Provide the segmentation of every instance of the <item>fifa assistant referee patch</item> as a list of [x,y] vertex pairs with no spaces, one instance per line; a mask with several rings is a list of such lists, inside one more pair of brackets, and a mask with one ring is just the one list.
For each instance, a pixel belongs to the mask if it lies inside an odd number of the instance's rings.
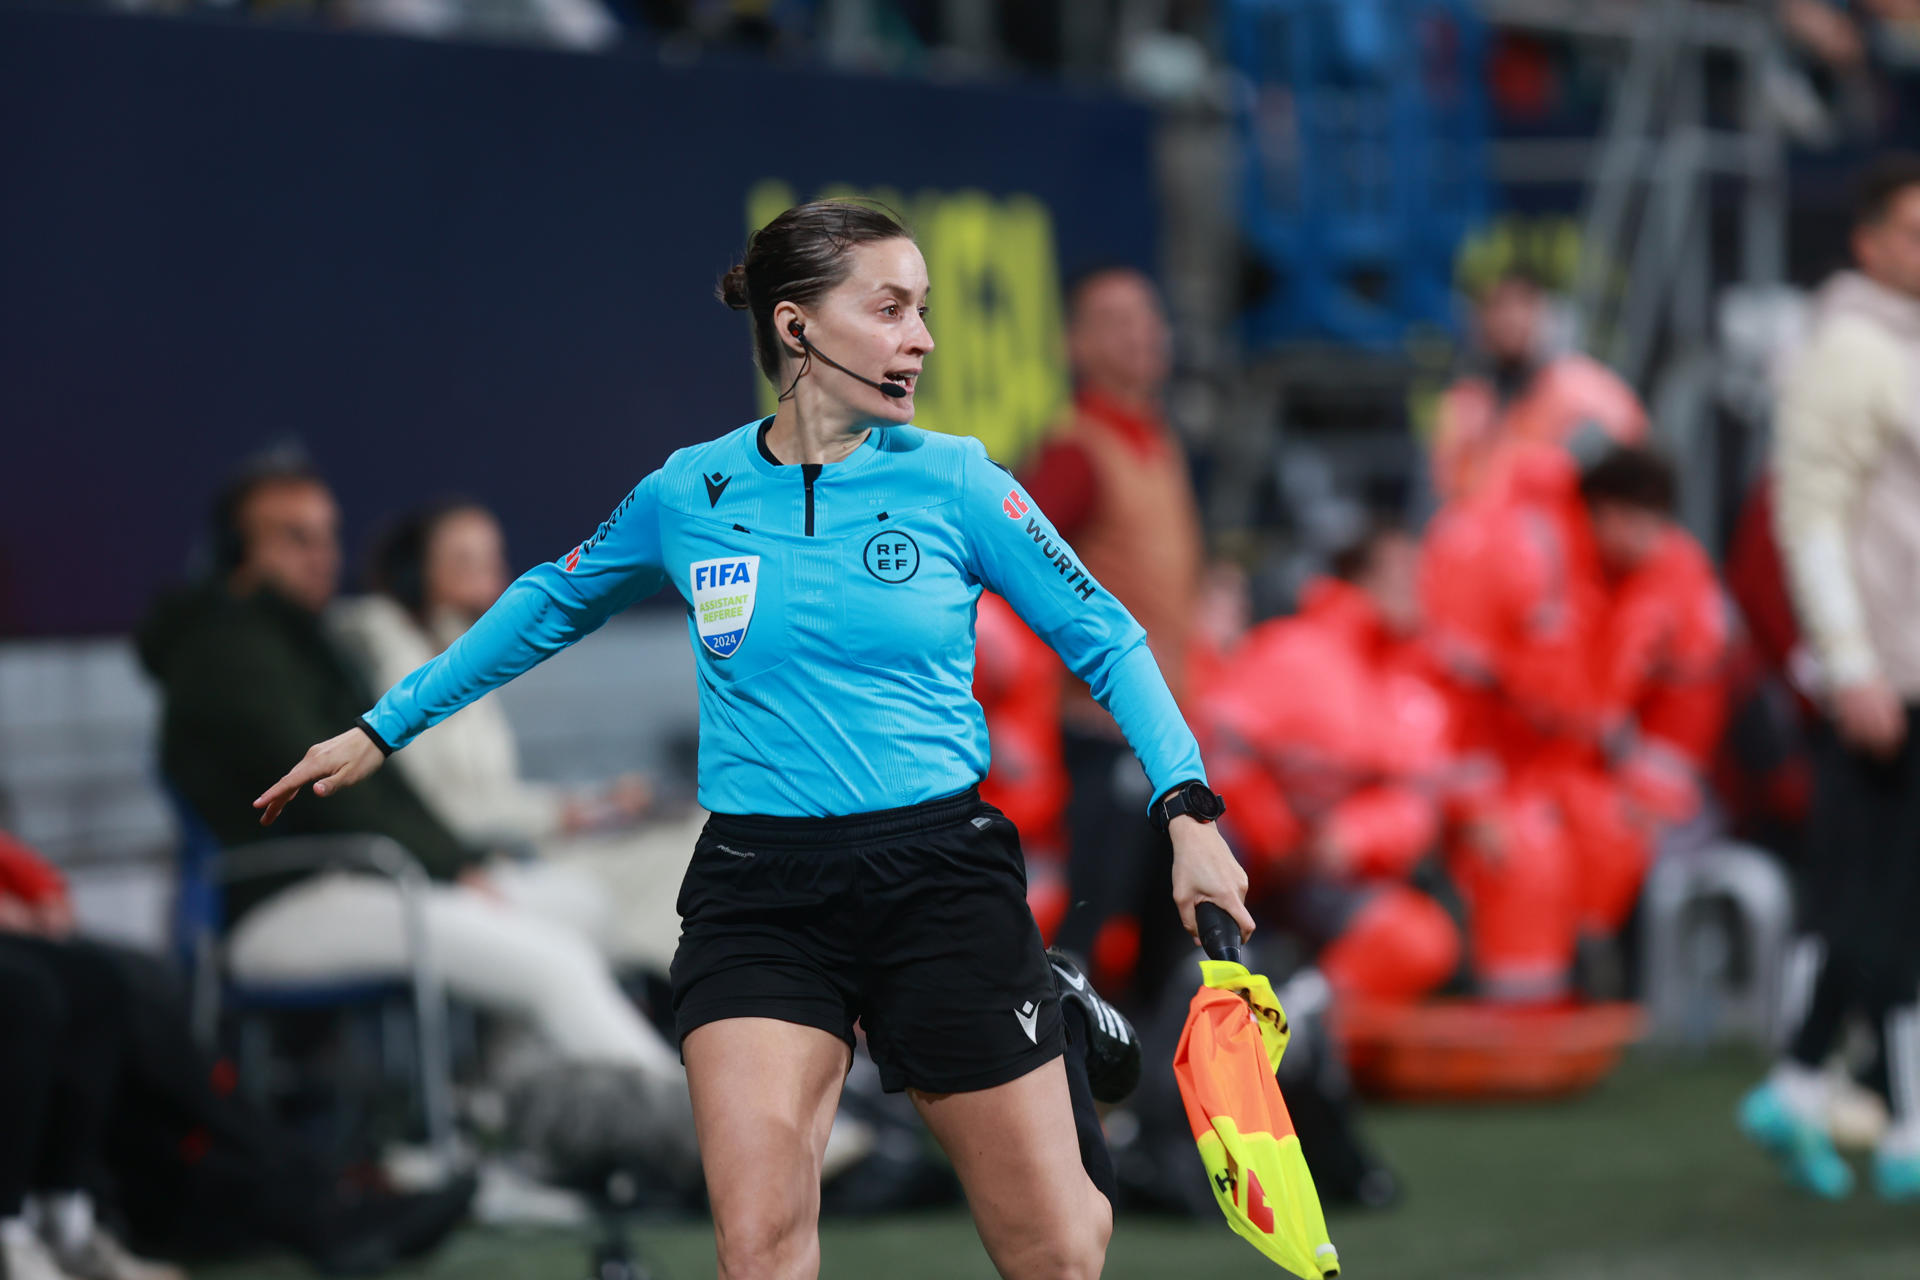
[[761,561],[758,555],[694,561],[688,568],[697,631],[701,644],[717,658],[728,658],[738,651],[754,611]]

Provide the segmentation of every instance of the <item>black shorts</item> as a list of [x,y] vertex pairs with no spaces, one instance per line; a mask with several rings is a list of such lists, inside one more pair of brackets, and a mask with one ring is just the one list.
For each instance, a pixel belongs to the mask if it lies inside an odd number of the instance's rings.
[[736,1017],[765,1017],[820,1028],[853,1044],[858,1019],[887,1091],[963,1092],[989,1088],[1020,1077],[1064,1052],[1062,1017],[1041,938],[1027,905],[1025,868],[1015,827],[971,790],[960,795],[855,817],[823,819],[712,815],[699,839],[678,898],[683,930],[671,970],[673,1006],[680,1037],[709,1022]]

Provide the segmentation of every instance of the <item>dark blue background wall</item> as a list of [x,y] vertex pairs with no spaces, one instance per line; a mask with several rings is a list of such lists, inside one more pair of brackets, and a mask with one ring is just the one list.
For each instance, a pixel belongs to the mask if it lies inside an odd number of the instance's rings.
[[[1132,106],[1038,89],[963,89],[736,64],[666,68],[641,55],[586,56],[342,34],[0,9],[0,634],[64,634],[127,628],[155,589],[181,576],[210,496],[237,459],[277,441],[297,439],[340,490],[356,552],[379,522],[432,495],[471,492],[502,511],[516,560],[559,555],[671,449],[732,427],[758,412],[745,322],[712,299],[713,281],[740,249],[753,190],[774,179],[806,198],[835,183],[902,191],[912,213],[959,204],[1045,209],[1059,270],[1102,259],[1152,263],[1146,115]],[[979,275],[981,297],[935,297],[935,322],[990,314],[1002,289]],[[1045,314],[1035,335],[1002,324],[1009,352],[1055,341]]]

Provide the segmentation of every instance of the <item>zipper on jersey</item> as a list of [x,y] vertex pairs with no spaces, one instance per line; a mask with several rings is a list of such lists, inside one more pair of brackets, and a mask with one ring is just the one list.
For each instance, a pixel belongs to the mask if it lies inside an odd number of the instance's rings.
[[822,465],[817,463],[806,463],[801,465],[805,495],[805,536],[814,536],[814,484],[822,469]]

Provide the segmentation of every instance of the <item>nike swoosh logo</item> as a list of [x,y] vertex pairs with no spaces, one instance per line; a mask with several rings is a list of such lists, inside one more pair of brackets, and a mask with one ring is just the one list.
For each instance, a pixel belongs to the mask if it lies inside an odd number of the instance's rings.
[[710,502],[710,508],[716,506],[719,499],[732,480],[730,476],[722,478],[717,474],[713,477],[703,477]]
[[1053,971],[1076,992],[1085,991],[1088,982],[1083,975],[1071,973],[1056,966]]
[[1014,1010],[1014,1015],[1029,1038],[1031,1042],[1037,1044],[1037,1032],[1036,1028],[1039,1005],[1030,1003],[1026,1010]]

